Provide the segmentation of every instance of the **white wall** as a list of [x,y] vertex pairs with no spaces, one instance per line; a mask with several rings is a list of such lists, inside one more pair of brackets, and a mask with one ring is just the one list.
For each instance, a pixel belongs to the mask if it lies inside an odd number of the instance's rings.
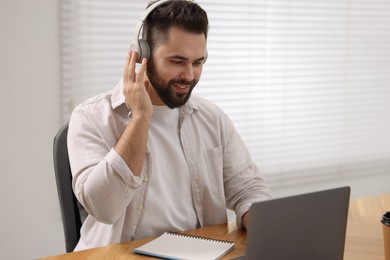
[[[1,213],[0,218],[0,250],[2,259],[29,259],[47,256],[65,252],[62,226],[52,162],[52,144],[53,138],[60,126],[60,55],[59,0],[0,0],[0,7],[0,111],[1,115],[0,142],[1,177],[0,192]],[[344,185],[352,185],[352,197],[360,197],[390,192],[390,173],[352,179],[348,177],[332,181],[301,185],[294,187],[274,187],[273,192],[275,197]]]
[[53,138],[60,125],[60,49],[59,26],[59,0],[0,0],[0,111],[1,115],[0,142],[1,146],[0,151],[1,170],[0,199],[1,211],[0,220],[0,245],[1,259],[30,259],[64,252],[62,225],[53,170],[52,157],[52,146]]

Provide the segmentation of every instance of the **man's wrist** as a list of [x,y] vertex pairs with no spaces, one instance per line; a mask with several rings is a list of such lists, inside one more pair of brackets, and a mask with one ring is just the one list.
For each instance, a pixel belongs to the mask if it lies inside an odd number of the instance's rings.
[[131,120],[131,121],[135,122],[139,122],[150,123],[152,116],[152,115],[149,116],[145,114],[139,113],[132,113]]

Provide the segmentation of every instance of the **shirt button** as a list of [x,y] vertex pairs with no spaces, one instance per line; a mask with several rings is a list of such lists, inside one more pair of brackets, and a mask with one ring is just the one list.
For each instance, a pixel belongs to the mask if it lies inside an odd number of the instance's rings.
[[143,205],[141,204],[140,203],[138,209],[141,210],[143,209]]
[[143,181],[147,183],[149,180],[148,176],[145,176],[143,180]]

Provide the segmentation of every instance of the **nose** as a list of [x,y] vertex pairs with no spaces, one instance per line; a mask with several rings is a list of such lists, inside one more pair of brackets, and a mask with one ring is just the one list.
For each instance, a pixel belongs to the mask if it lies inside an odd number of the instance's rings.
[[187,64],[183,69],[180,76],[181,79],[187,81],[192,81],[194,78],[194,73],[193,69],[192,64]]

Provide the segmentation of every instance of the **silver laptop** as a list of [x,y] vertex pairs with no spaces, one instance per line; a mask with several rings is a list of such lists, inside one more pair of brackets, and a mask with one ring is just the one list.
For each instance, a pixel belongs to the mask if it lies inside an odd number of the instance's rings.
[[350,194],[350,187],[339,188],[292,196],[283,198],[274,199],[253,204],[250,210],[250,215],[248,227],[246,256],[239,259],[256,260],[343,260],[348,211]]

